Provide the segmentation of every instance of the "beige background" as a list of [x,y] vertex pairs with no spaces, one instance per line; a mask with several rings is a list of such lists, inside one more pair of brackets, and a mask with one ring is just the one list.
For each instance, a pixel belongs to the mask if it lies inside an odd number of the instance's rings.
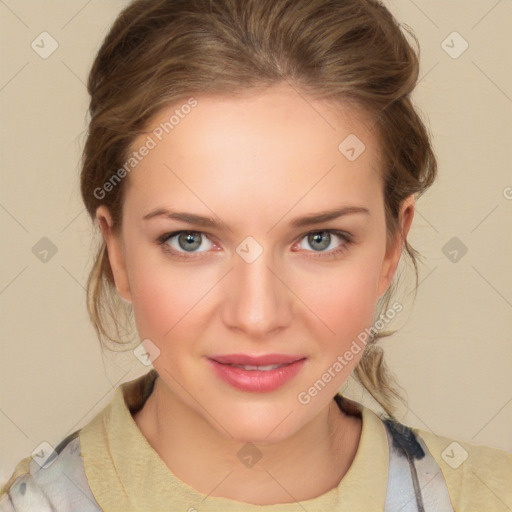
[[[398,334],[384,341],[389,363],[407,392],[410,406],[402,415],[403,422],[447,436],[512,451],[512,203],[511,140],[512,88],[510,60],[512,5],[509,1],[483,0],[395,0],[387,3],[399,20],[413,28],[421,43],[422,78],[414,98],[432,129],[440,174],[438,183],[419,201],[409,241],[424,255],[417,300],[397,321]],[[78,194],[79,155],[83,142],[88,99],[84,85],[91,62],[105,33],[126,1],[78,0],[0,0],[1,61],[0,82],[2,186],[0,196],[2,243],[0,274],[1,329],[0,482],[6,481],[16,463],[45,440],[54,446],[65,436],[83,425],[108,404],[116,386],[148,371],[131,353],[113,356],[102,353],[86,314],[84,286],[91,261],[91,226]],[[30,45],[45,30],[59,43],[56,51],[44,60]],[[451,58],[441,44],[455,30],[470,44],[458,58]],[[47,262],[40,261],[32,251],[43,236],[49,238],[58,250]],[[455,263],[446,256],[443,247],[455,236],[468,252]],[[374,404],[349,378],[347,394],[364,403]],[[452,53],[461,49],[461,39],[448,38]],[[411,281],[404,284],[403,300],[411,302]]]

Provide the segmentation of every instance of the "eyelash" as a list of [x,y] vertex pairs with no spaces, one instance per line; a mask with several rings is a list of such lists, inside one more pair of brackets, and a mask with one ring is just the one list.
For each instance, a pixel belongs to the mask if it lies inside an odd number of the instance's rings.
[[[301,240],[311,234],[325,233],[334,234],[340,237],[344,242],[338,248],[328,251],[306,251],[313,253],[312,258],[335,258],[348,250],[348,249],[354,242],[353,236],[343,231],[326,229],[324,230],[317,230],[308,232],[301,236],[299,240]],[[167,253],[174,257],[190,260],[195,258],[194,253],[188,253],[174,250],[166,243],[169,239],[174,237],[183,233],[194,233],[208,236],[204,233],[199,231],[183,230],[166,233],[157,238],[156,243]]]

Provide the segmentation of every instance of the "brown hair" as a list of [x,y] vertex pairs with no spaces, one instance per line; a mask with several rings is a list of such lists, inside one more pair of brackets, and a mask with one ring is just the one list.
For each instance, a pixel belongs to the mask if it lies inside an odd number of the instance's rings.
[[[123,179],[106,194],[97,192],[126,161],[131,143],[160,109],[199,94],[234,94],[263,88],[285,81],[304,94],[340,105],[349,105],[368,115],[379,139],[382,158],[382,174],[388,241],[394,240],[399,231],[398,218],[400,207],[408,196],[422,194],[436,179],[437,165],[427,130],[411,101],[410,95],[417,82],[419,49],[415,52],[392,14],[378,0],[136,0],[121,12],[101,46],[93,64],[88,80],[90,123],[82,160],[81,193],[87,210],[94,223],[97,206],[105,204],[112,215],[114,232],[119,233],[122,217],[123,193],[126,183]],[[133,333],[133,311],[120,298],[116,290],[105,244],[101,238],[87,284],[87,310],[102,344],[126,349],[121,329],[125,320],[127,333]],[[384,364],[382,347],[376,345],[377,340],[394,332],[384,331],[372,335],[355,372],[357,379],[390,416],[394,415],[396,399],[404,400],[396,388],[396,382]],[[379,302],[379,311],[387,309],[396,286],[395,279]],[[405,239],[403,247],[413,263],[418,286],[417,253]],[[407,28],[409,35],[419,44],[411,30]]]

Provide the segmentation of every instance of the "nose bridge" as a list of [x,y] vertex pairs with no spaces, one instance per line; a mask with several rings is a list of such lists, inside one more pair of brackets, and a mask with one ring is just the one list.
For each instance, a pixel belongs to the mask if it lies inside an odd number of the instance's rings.
[[224,304],[224,319],[229,326],[239,328],[254,337],[261,337],[281,326],[286,325],[290,318],[290,299],[288,291],[273,267],[271,251],[264,250],[255,240],[248,237],[237,249],[234,259],[234,265],[228,285],[227,299]]

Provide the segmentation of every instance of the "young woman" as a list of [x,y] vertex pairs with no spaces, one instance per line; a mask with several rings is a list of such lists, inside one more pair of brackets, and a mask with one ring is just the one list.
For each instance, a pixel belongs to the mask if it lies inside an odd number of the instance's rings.
[[[85,426],[65,439],[42,465],[29,457],[21,461],[2,492],[1,510],[114,511],[300,510],[393,511],[511,510],[512,504],[512,457],[503,451],[456,441],[402,425],[395,418],[396,391],[377,344],[387,324],[403,307],[392,300],[393,276],[404,251],[416,265],[415,252],[407,241],[416,199],[435,181],[436,162],[427,131],[409,99],[418,77],[418,57],[389,11],[375,0],[136,0],[121,13],[97,54],[89,79],[91,123],[84,152],[81,187],[86,210],[101,230],[103,242],[88,282],[89,311],[101,341],[120,342],[124,315],[133,316],[141,343],[133,353],[153,369],[143,376],[119,386],[111,403]],[[338,392],[353,372],[387,413],[380,415]]]

